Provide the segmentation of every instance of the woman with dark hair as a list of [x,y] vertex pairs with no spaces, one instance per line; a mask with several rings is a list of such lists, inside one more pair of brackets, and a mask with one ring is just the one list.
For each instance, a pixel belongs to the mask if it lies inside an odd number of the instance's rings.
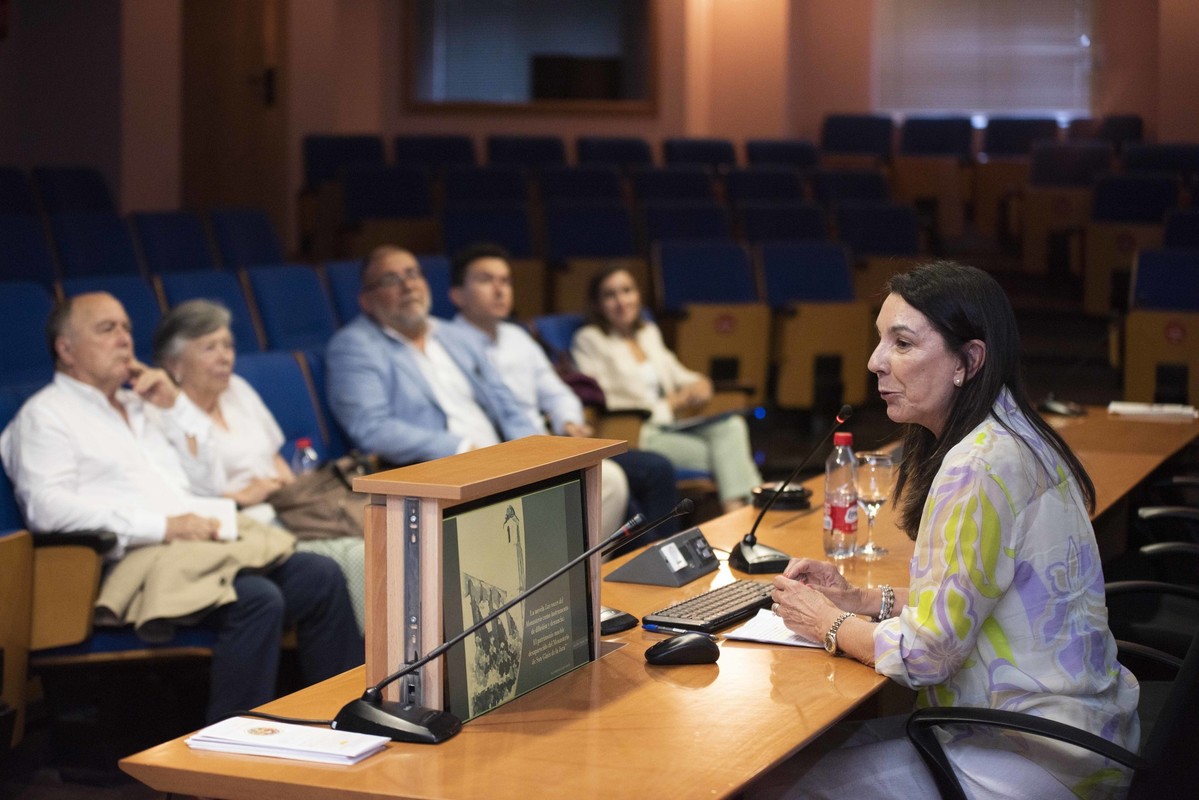
[[[850,655],[919,694],[920,705],[998,708],[1035,714],[1099,734],[1128,749],[1139,747],[1138,683],[1116,660],[1116,646],[1107,622],[1100,560],[1088,512],[1094,505],[1094,487],[1075,454],[1028,403],[1021,375],[1019,339],[1012,308],[999,285],[983,271],[949,262],[935,262],[893,277],[877,320],[879,342],[869,361],[890,419],[905,426],[896,500],[900,525],[915,542],[908,589],[853,586],[829,563],[796,558],[775,581],[774,610],[791,630],[823,643],[830,653]],[[1120,795],[1127,776],[1118,766],[1064,745],[996,730],[961,728],[945,746],[968,794],[973,797],[1104,797]],[[815,762],[784,767],[789,796],[935,797],[935,784],[903,733],[902,719],[876,721]]]
[[666,346],[656,325],[643,319],[640,293],[631,272],[617,265],[604,268],[590,282],[591,323],[575,333],[571,353],[579,370],[595,379],[603,391],[608,410],[642,410],[650,414],[634,447],[661,454],[677,467],[712,472],[725,510],[730,511],[747,504],[753,488],[762,481],[750,450],[748,428],[742,416],[728,415],[683,431],[672,429],[677,415],[697,414],[712,397],[713,387],[708,377],[686,368]]

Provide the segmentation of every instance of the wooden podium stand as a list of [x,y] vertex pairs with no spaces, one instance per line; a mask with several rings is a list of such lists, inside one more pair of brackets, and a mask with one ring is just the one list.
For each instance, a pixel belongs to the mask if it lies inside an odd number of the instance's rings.
[[[600,460],[627,451],[625,441],[548,436],[533,436],[462,454],[354,479],[354,490],[371,494],[365,517],[365,594],[366,684],[370,686],[442,643],[442,521],[444,511],[453,506],[519,488],[571,472],[583,471],[589,547],[600,541]],[[443,710],[444,664],[437,659],[424,667],[413,682],[406,683],[404,699]],[[592,605],[593,653],[599,649],[599,556],[595,556],[590,571]],[[385,688],[385,699],[400,701],[402,688],[395,684]],[[417,610],[406,617],[406,609]]]

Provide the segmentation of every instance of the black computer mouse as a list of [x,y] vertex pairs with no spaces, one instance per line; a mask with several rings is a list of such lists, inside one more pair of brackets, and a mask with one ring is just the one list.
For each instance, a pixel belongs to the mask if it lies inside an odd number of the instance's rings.
[[676,635],[653,645],[644,652],[647,663],[659,665],[705,664],[716,662],[720,654],[719,646],[711,636],[698,632],[691,632]]

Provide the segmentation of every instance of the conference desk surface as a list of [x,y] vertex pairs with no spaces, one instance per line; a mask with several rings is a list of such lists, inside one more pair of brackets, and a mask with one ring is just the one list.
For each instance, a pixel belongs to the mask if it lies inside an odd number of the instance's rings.
[[[193,751],[179,738],[122,760],[127,773],[159,791],[212,797],[269,800],[288,798],[390,798],[575,796],[727,797],[808,743],[876,693],[886,681],[871,669],[850,659],[829,657],[823,650],[722,641],[720,661],[711,665],[656,667],[645,663],[643,650],[663,637],[636,628],[605,639],[605,652],[598,660],[465,725],[460,735],[438,746],[391,743],[384,752],[350,767]],[[1095,408],[1088,417],[1060,422],[1060,428],[1095,476],[1102,506],[1108,508],[1129,488],[1199,434],[1199,425],[1118,420]],[[361,667],[266,705],[263,710],[295,717],[328,719],[365,689]],[[601,602],[641,616],[734,578],[723,563],[719,570],[680,588],[603,582]],[[912,544],[894,525],[888,507],[880,513],[875,535],[892,553],[874,563],[854,559],[845,564],[846,578],[861,585],[906,585]],[[792,554],[820,557],[821,513],[771,510],[758,529],[759,540]],[[700,526],[713,547],[729,548],[749,529],[756,512],[746,508]],[[808,481],[816,510],[822,501],[821,480]],[[605,575],[634,556],[629,555],[603,565]]]

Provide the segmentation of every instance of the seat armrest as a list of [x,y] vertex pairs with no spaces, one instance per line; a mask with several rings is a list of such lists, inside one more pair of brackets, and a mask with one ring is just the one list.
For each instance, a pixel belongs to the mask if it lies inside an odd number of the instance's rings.
[[1182,659],[1158,649],[1138,643],[1117,639],[1118,659],[1121,665],[1129,669],[1137,678],[1140,683],[1149,680],[1171,681],[1175,678],[1182,665]]
[[966,797],[949,760],[934,731],[937,727],[956,724],[985,725],[1048,738],[1078,746],[1134,769],[1144,769],[1149,763],[1136,754],[1094,734],[1056,721],[1033,715],[995,709],[966,707],[921,708],[909,716],[906,727],[907,734],[931,773],[943,798],[962,798]]
[[117,543],[117,536],[109,530],[34,534],[33,601],[30,650],[38,650],[77,644],[87,639],[92,633],[95,600],[98,592],[103,566],[103,554],[109,552]]
[[32,533],[34,548],[73,546],[81,546],[90,548],[97,554],[102,555],[112,550],[117,545],[117,537],[113,532],[105,530],[93,530],[89,531],[43,533]]

